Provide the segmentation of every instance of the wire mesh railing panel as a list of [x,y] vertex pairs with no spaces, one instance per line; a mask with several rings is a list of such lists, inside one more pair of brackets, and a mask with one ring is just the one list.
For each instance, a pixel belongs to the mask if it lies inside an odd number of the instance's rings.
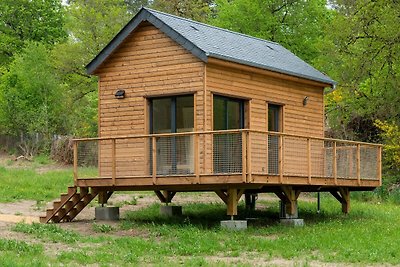
[[379,151],[378,147],[366,146],[361,146],[360,151],[360,175],[362,179],[378,179],[378,155]]
[[227,133],[225,134],[214,134],[213,139],[213,169],[214,173],[242,173],[242,133]]
[[325,155],[324,142],[323,140],[313,139],[309,139],[310,144],[311,164],[311,177],[326,177],[325,168]]
[[348,143],[336,142],[336,159],[337,177],[340,178],[345,178],[356,179],[357,177],[357,146],[351,143]]
[[78,170],[78,177],[83,178],[95,178],[99,176],[99,149],[98,140],[92,141],[78,142],[77,146],[78,152],[77,162]]
[[280,139],[279,135],[271,134],[269,134],[265,136],[268,142],[268,149],[267,151],[268,155],[267,168],[268,174],[273,175],[278,175],[279,173],[279,163],[280,143]]
[[251,137],[251,143],[250,141],[251,151],[251,163],[252,173],[259,174],[267,174],[268,170],[268,139],[267,134],[263,133],[259,133],[255,132],[256,133],[250,133]]
[[194,173],[194,150],[193,135],[186,135],[182,136],[156,137],[156,156],[157,154],[156,162],[157,170],[156,175],[186,175]]
[[334,176],[334,144],[336,144],[332,141],[324,141],[324,177],[333,178]]
[[148,156],[148,152],[146,144],[148,139],[146,138],[131,138],[127,139],[115,139],[115,169],[116,177],[126,177],[145,176],[149,175],[148,162],[147,158]]
[[284,165],[283,163],[283,174],[289,176],[308,176],[308,165],[307,148],[308,146],[307,139],[295,137],[288,136],[284,136],[283,139]]

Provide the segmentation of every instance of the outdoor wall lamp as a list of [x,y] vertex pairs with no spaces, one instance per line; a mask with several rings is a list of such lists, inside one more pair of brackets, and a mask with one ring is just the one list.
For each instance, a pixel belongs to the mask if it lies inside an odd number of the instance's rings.
[[306,106],[308,102],[309,98],[308,96],[305,96],[303,100],[303,106]]
[[115,98],[120,99],[126,98],[125,97],[125,90],[119,89],[121,90],[117,90],[115,94]]

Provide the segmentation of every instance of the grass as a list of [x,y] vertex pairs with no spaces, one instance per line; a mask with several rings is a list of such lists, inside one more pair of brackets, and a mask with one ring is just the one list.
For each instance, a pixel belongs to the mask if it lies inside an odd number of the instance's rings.
[[[222,204],[188,204],[183,206],[184,216],[173,218],[162,217],[159,213],[159,205],[155,204],[137,211],[124,213],[124,217],[119,224],[93,223],[89,225],[89,233],[84,234],[69,230],[65,230],[54,224],[16,224],[11,230],[25,237],[21,240],[0,238],[0,266],[78,266],[85,265],[108,266],[154,265],[159,266],[210,266],[251,266],[257,264],[270,265],[272,259],[281,259],[291,265],[307,266],[314,262],[319,263],[369,265],[400,264],[400,210],[396,201],[383,201],[372,193],[353,194],[352,209],[349,215],[340,214],[341,205],[328,194],[322,194],[322,213],[316,214],[316,202],[299,201],[299,213],[307,225],[301,228],[282,227],[278,222],[278,201],[262,201],[258,203],[267,208],[256,211],[249,216],[259,218],[253,221],[245,232],[232,232],[219,228],[220,221],[226,219],[226,207]],[[0,167],[0,202],[7,202],[28,199],[36,200],[39,205],[58,197],[72,182],[72,169],[57,171],[48,171],[39,175],[35,165],[25,169],[17,169],[6,167]],[[132,200],[124,202],[120,205],[136,205],[137,198],[132,195]],[[246,213],[241,202],[238,219],[246,217]],[[95,172],[91,168],[86,173]]]
[[[45,158],[40,158],[33,161],[30,165],[19,168],[0,166],[0,202],[13,202],[21,200],[33,200],[37,201],[39,207],[49,201],[58,198],[61,193],[66,193],[67,187],[73,185],[73,171],[72,167],[59,170],[54,170],[40,171],[40,168],[49,163]],[[85,176],[94,176],[98,169],[86,167],[79,167],[80,175]],[[39,163],[44,161],[44,164]]]
[[[314,202],[299,202],[300,216],[305,219],[306,225],[301,228],[283,227],[277,223],[278,206],[276,202],[262,202],[268,209],[256,211],[253,215],[259,219],[252,223],[246,231],[236,232],[220,229],[219,220],[226,219],[224,204],[188,204],[184,206],[184,216],[176,218],[169,218],[159,215],[159,205],[152,205],[138,211],[125,213],[124,219],[118,225],[96,224],[90,225],[94,234],[83,235],[76,232],[61,229],[58,225],[26,224],[18,224],[12,229],[36,240],[35,245],[13,241],[1,241],[11,243],[0,248],[0,262],[2,255],[15,257],[20,254],[22,258],[28,260],[33,251],[38,255],[38,266],[51,265],[76,265],[125,266],[143,264],[168,266],[183,265],[195,266],[214,265],[226,266],[234,264],[241,266],[250,266],[256,263],[266,263],[273,259],[282,259],[300,265],[307,265],[313,262],[325,262],[362,265],[375,264],[400,264],[400,210],[395,204],[389,203],[382,204],[353,201],[352,213],[344,216],[340,212],[340,205],[331,197],[324,195],[322,199],[322,212],[316,215]],[[51,253],[45,248],[47,243],[53,243],[59,248],[56,253]],[[238,211],[244,215],[243,204]],[[122,236],[117,232],[130,234]],[[22,246],[21,251],[15,248]]]

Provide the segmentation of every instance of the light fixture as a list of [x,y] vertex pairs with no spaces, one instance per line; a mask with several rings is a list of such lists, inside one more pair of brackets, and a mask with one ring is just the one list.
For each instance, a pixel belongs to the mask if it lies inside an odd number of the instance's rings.
[[303,106],[306,106],[308,102],[309,98],[308,96],[305,96],[303,100]]
[[120,89],[118,90],[117,90],[115,94],[115,98],[120,99],[126,98],[125,97],[125,90],[121,89]]

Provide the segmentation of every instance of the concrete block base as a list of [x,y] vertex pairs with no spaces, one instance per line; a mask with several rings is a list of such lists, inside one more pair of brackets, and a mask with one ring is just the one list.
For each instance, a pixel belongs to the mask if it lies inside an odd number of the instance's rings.
[[283,225],[287,226],[300,227],[304,226],[304,220],[302,219],[280,219],[280,223]]
[[182,216],[182,206],[160,206],[160,213],[161,215],[169,217]]
[[221,228],[231,230],[240,231],[238,230],[243,230],[247,229],[247,221],[245,220],[224,220],[226,221],[221,221]]
[[96,207],[95,210],[95,219],[98,220],[105,220],[116,221],[120,219],[119,211],[119,207]]

